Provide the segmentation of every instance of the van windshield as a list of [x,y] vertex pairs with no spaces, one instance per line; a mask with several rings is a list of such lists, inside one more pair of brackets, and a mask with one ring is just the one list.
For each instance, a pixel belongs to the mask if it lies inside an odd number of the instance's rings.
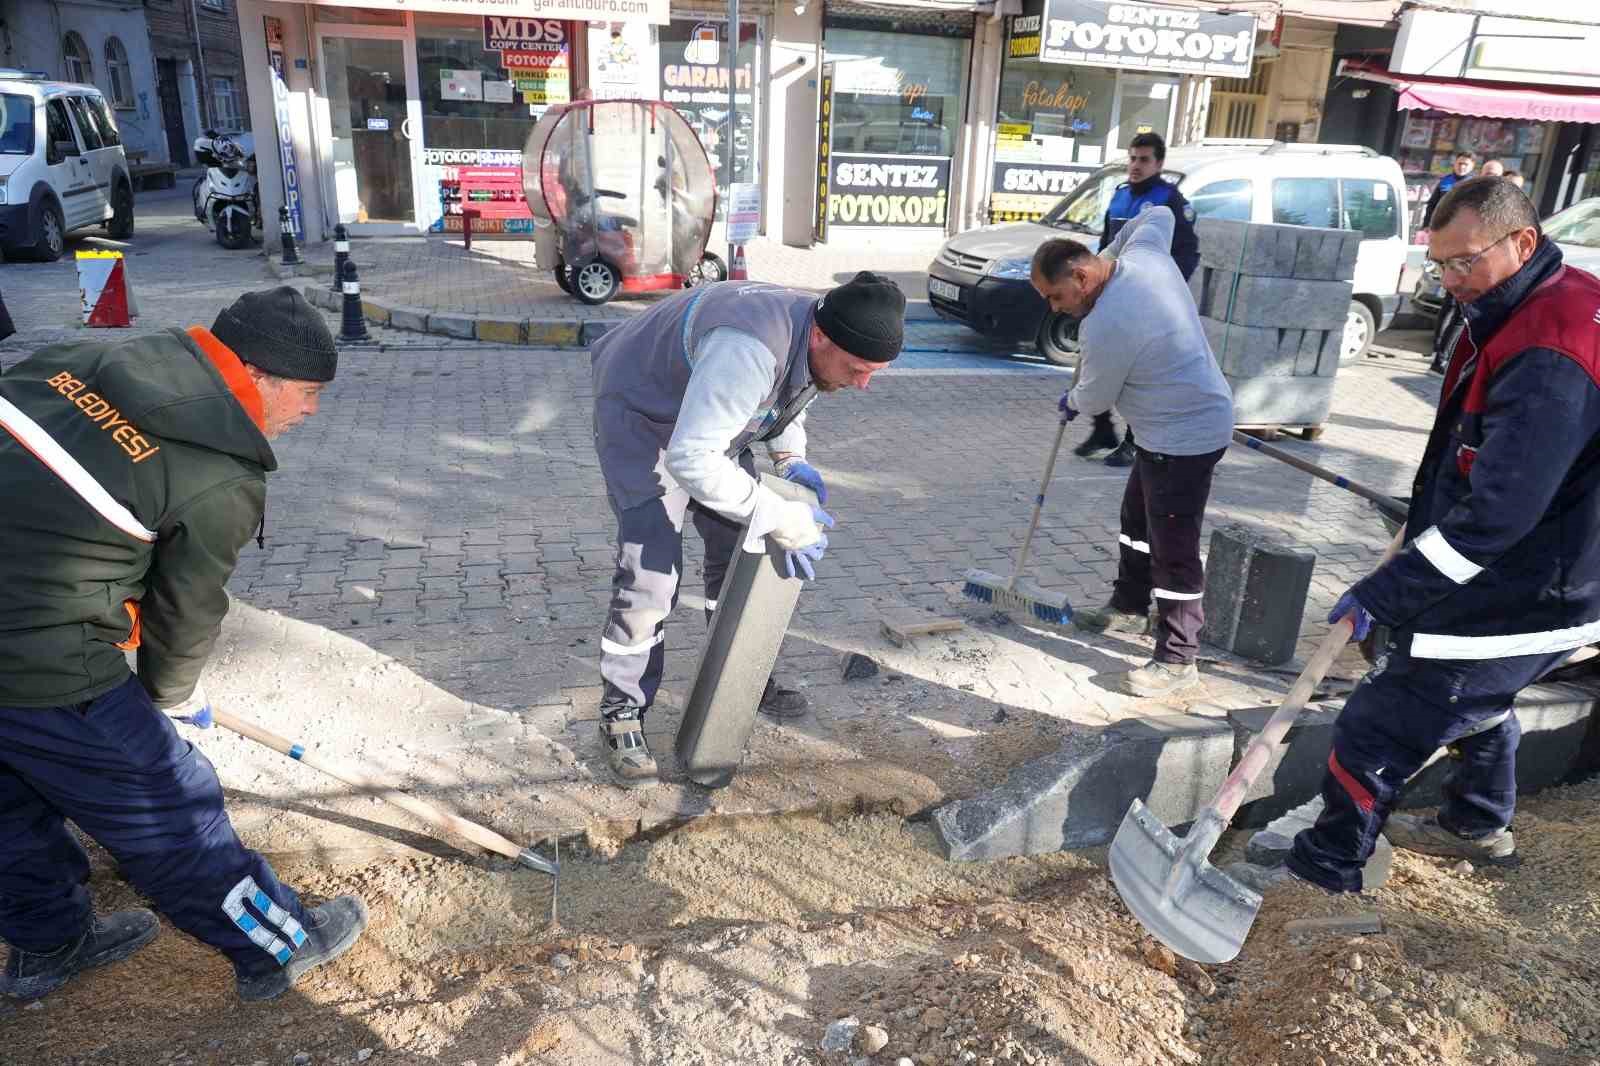
[[31,97],[14,94],[0,94],[0,154],[31,154],[34,144],[34,127],[33,122],[34,102]]

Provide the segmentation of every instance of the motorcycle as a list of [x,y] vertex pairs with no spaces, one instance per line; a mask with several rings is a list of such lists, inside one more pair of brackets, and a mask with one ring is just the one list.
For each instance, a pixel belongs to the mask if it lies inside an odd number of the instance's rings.
[[208,130],[194,142],[193,149],[197,161],[209,169],[196,181],[192,193],[195,217],[212,229],[221,247],[233,250],[249,247],[254,241],[254,232],[262,226],[256,172],[256,162],[253,138],[249,133],[233,135]]

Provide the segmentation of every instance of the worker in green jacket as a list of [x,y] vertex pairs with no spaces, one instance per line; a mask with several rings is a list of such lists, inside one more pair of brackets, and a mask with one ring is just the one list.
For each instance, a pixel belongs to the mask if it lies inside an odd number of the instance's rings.
[[351,895],[306,908],[261,856],[243,847],[223,810],[221,785],[211,764],[172,724],[172,717],[204,728],[211,720],[200,677],[229,604],[224,588],[241,550],[262,525],[267,473],[278,465],[269,441],[317,411],[319,395],[336,370],[335,344],[319,313],[286,287],[240,297],[212,325],[118,340],[47,346],[0,376],[0,596],[0,936],[9,946],[0,993],[21,1000],[45,995],[82,970],[125,958],[156,936],[157,916],[142,908],[95,916],[86,886],[89,861],[63,821],[69,819],[113,854],[124,876],[175,925],[230,957],[243,1000],[265,1000],[282,994],[303,972],[348,950],[366,924],[365,904]]

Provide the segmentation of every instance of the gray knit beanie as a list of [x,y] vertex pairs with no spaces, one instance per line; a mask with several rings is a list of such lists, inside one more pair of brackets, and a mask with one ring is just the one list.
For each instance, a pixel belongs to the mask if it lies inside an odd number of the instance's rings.
[[295,289],[284,286],[272,290],[246,293],[221,312],[211,330],[214,336],[236,354],[241,361],[275,377],[318,382],[332,381],[336,373],[337,349],[333,337],[320,313]]

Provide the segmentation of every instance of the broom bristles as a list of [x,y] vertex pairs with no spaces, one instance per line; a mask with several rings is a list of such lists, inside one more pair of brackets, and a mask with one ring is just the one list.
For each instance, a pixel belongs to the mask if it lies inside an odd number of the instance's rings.
[[1050,592],[1026,582],[1012,583],[1009,578],[986,571],[974,570],[967,573],[963,592],[967,597],[992,605],[1000,610],[1018,611],[1046,624],[1064,625],[1071,621],[1072,610],[1065,594]]

